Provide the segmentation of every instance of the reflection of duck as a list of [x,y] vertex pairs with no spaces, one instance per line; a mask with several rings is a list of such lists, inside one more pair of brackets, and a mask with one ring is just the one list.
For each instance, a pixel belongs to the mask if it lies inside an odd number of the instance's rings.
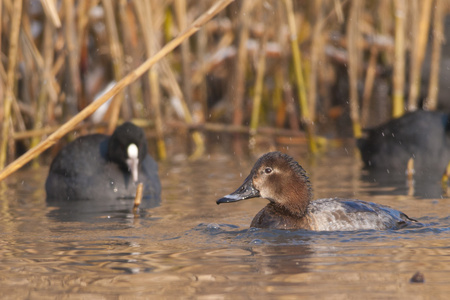
[[293,158],[280,152],[271,152],[262,156],[255,164],[249,175],[241,186],[235,192],[217,200],[217,204],[233,202],[256,197],[262,197],[267,199],[271,202],[257,214],[251,223],[251,227],[283,229],[303,229],[325,231],[341,230],[384,229],[402,227],[414,221],[401,212],[385,206],[359,200],[332,198],[312,201],[312,188],[305,171]]
[[147,144],[143,130],[131,123],[127,122],[116,128],[112,136],[97,134],[83,136],[70,143],[61,150],[51,164],[46,183],[47,200],[53,201],[77,200],[81,199],[98,200],[108,200],[128,198],[134,198],[137,182],[142,182],[144,186],[144,199],[152,199],[160,197],[161,188],[158,173],[158,168],[157,164],[147,151]]
[[438,179],[444,174],[446,167],[450,160],[450,124],[449,115],[445,113],[419,110],[414,112],[408,113],[399,118],[390,121],[385,124],[375,128],[367,130],[367,137],[358,140],[358,145],[360,149],[362,158],[366,168],[373,171],[380,171],[386,174],[399,174],[404,175],[407,168],[408,159],[413,158],[414,164],[415,174],[420,176],[423,175]]

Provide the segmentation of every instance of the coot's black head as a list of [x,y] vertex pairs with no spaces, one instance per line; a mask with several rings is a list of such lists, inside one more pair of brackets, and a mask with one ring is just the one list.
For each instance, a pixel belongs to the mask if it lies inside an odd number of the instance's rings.
[[117,163],[124,169],[128,170],[132,175],[135,182],[138,180],[138,169],[140,164],[144,159],[147,153],[147,143],[144,132],[143,130],[130,122],[126,122],[116,128],[109,141],[108,148],[108,158],[112,161]]

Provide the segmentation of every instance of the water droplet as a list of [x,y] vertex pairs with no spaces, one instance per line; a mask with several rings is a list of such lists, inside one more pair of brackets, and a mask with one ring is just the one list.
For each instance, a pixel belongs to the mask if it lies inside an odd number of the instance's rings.
[[216,223],[211,223],[207,225],[207,229],[211,229],[216,230],[220,229],[220,225]]
[[263,241],[260,239],[255,239],[253,240],[249,243],[259,245],[263,244]]

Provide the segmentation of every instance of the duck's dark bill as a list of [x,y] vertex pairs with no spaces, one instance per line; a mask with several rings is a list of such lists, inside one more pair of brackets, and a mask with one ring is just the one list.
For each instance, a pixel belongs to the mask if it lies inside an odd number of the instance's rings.
[[233,202],[239,201],[251,198],[260,197],[260,195],[259,190],[258,190],[253,187],[252,180],[248,178],[247,179],[235,192],[234,192],[221,198],[216,201],[217,204]]

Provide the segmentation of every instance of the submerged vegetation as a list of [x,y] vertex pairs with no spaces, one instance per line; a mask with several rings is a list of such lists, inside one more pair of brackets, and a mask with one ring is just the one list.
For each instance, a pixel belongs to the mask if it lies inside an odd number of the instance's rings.
[[[305,132],[311,152],[316,151],[316,135],[360,137],[362,128],[373,126],[394,116],[400,116],[406,110],[446,108],[438,100],[445,97],[439,90],[442,45],[444,41],[444,22],[449,6],[447,0],[380,0],[376,1],[336,0],[303,1],[289,0],[222,1],[152,0],[88,0],[42,1],[2,0],[0,4],[1,61],[0,66],[0,116],[2,132],[0,139],[0,169],[24,152],[35,147],[96,99],[106,102],[107,98],[115,96],[106,108],[91,107],[47,142],[42,149],[29,155],[17,168],[36,156],[71,130],[112,132],[119,120],[132,120],[155,136],[158,159],[166,158],[164,137],[179,132],[190,132],[197,149],[193,155],[201,155],[203,148],[202,131],[225,131],[250,133],[250,140],[260,133],[300,136]],[[173,43],[173,48],[167,47],[176,36],[180,45]],[[213,15],[207,14],[210,7],[217,7]],[[155,54],[160,55],[148,63]]]

